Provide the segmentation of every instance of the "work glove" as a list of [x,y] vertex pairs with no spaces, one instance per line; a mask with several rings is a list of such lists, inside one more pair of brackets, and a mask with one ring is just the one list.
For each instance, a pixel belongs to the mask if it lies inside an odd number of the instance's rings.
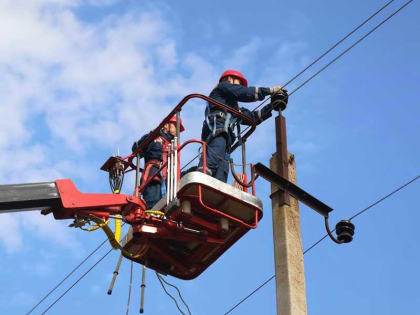
[[132,152],[135,152],[137,150],[138,146],[138,142],[137,141],[133,143],[132,148]]
[[257,125],[261,123],[272,116],[272,115],[271,111],[272,113],[273,107],[271,103],[266,105],[260,110],[259,109],[258,116]]
[[270,88],[270,93],[271,95],[278,94],[286,92],[287,94],[287,90],[284,89],[280,86],[275,86]]

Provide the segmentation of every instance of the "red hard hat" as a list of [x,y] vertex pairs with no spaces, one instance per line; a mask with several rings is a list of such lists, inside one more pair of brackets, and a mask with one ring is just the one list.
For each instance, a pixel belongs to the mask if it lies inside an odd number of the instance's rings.
[[[174,123],[176,126],[177,121],[176,116],[172,116],[169,121],[169,123]],[[182,123],[182,119],[180,117],[180,132],[183,132],[185,129]]]
[[231,76],[239,79],[242,81],[242,85],[246,87],[248,86],[247,80],[246,79],[243,75],[243,74],[238,71],[234,70],[228,70],[224,71],[219,80],[220,83],[225,77]]

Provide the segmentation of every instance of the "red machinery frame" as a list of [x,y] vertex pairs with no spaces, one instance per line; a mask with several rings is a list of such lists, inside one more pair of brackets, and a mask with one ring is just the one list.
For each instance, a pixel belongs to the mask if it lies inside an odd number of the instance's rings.
[[[133,234],[133,243],[148,244],[148,249],[145,255],[137,260],[132,257],[126,257],[146,265],[160,272],[169,274],[184,279],[193,279],[201,273],[243,235],[251,229],[255,229],[262,216],[262,210],[255,207],[255,214],[250,222],[235,217],[221,210],[223,202],[215,206],[209,206],[203,200],[203,187],[199,184],[197,194],[191,195],[183,195],[183,190],[177,191],[176,196],[180,203],[174,211],[169,212],[164,216],[153,215],[147,212],[145,202],[139,196],[154,177],[150,177],[140,185],[137,181],[139,174],[139,165],[133,164],[133,159],[157,137],[161,129],[175,114],[179,115],[182,108],[190,99],[199,98],[215,105],[247,122],[251,127],[243,137],[241,143],[237,142],[232,146],[232,151],[242,144],[256,128],[255,122],[250,118],[237,111],[200,94],[190,94],[183,99],[158,126],[140,145],[135,152],[125,157],[112,157],[100,169],[107,171],[116,162],[122,163],[125,172],[136,171],[136,183],[133,195],[117,194],[91,194],[81,193],[70,180],[59,180],[55,182],[61,201],[61,206],[52,210],[55,219],[86,218],[93,216],[106,220],[112,215],[118,214],[122,216],[122,220],[131,225]],[[206,175],[206,144],[203,140],[191,139],[180,145],[179,136],[176,145],[178,166],[176,176],[178,182],[180,178],[180,151],[187,145],[193,143],[200,143],[202,148],[203,171]],[[182,206],[182,201],[190,201],[195,211],[185,212]],[[188,243],[190,247],[188,256],[180,254],[186,251],[181,245]],[[157,174],[168,165],[167,161],[162,163]],[[234,198],[228,194],[222,192],[223,199]],[[222,219],[229,223],[223,227],[218,223]],[[149,167],[145,167],[143,172],[147,172]],[[255,184],[251,193],[255,194]],[[242,202],[235,197],[236,202]]]

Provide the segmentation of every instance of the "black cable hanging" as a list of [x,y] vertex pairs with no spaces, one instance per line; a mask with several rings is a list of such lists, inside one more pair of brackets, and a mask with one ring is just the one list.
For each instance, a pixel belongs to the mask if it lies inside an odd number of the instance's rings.
[[[186,315],[179,306],[176,300],[167,290],[162,281],[163,280],[160,275],[156,272],[156,275],[164,291],[174,302],[177,308],[182,315]],[[189,313],[190,315],[192,314],[190,313]],[[189,308],[188,309],[189,311]]]
[[166,284],[176,289],[177,292],[181,300],[187,309],[189,314],[190,315],[191,315],[191,312],[189,307],[185,300],[183,298],[179,289],[179,288],[165,280],[162,276],[159,275],[162,281]]

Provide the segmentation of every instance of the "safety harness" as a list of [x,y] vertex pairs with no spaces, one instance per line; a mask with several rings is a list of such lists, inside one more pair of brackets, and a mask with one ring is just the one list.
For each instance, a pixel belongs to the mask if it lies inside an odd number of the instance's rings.
[[[207,104],[205,112],[205,121],[207,126],[210,131],[210,133],[205,140],[209,144],[215,137],[223,133],[225,133],[229,139],[230,137],[229,133],[233,131],[234,125],[238,123],[238,118],[234,116],[230,113],[225,110],[220,109],[213,111],[210,110],[210,104]],[[217,119],[224,121],[223,128],[217,128]],[[239,107],[237,110],[240,111]],[[228,145],[230,146],[230,142]]]
[[[144,168],[144,171],[141,178],[141,182],[143,182],[149,178],[149,174],[151,169],[154,167],[160,168],[162,164],[166,164],[168,157],[168,148],[170,143],[169,140],[162,136],[158,136],[154,141],[156,142],[160,142],[162,145],[162,161],[161,161],[154,159],[147,161]],[[161,172],[163,180],[167,180],[166,179],[167,167],[166,165],[162,170]],[[159,173],[157,173],[153,175],[153,181],[156,181],[160,183],[162,180],[159,176]]]

